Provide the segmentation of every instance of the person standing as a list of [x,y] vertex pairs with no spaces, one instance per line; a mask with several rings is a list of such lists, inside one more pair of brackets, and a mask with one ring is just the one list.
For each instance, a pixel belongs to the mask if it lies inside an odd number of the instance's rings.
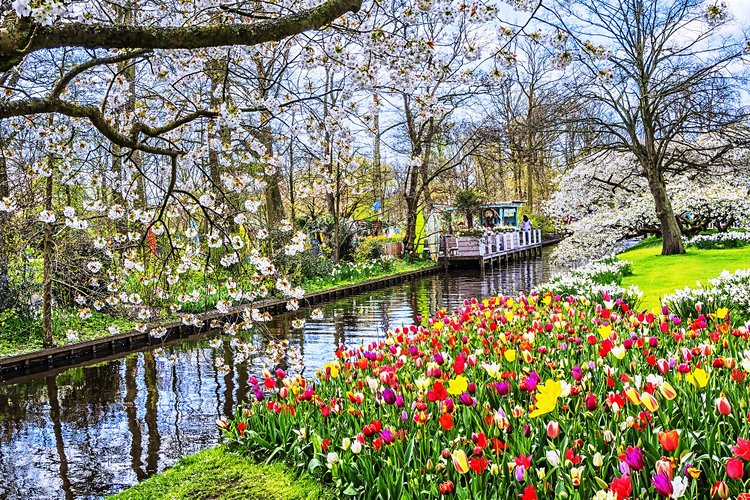
[[526,245],[530,244],[531,239],[530,239],[532,228],[532,224],[530,220],[527,215],[523,215],[523,221],[521,226],[521,230],[524,235],[525,243]]

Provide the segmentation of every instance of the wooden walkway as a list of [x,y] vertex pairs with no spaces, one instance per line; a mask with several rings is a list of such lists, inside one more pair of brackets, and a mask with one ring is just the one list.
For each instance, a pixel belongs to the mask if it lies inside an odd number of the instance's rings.
[[540,255],[542,247],[549,242],[542,241],[541,230],[538,229],[526,232],[513,232],[484,235],[480,237],[467,237],[443,236],[441,240],[439,259],[447,269],[452,265],[469,265],[482,268],[520,257],[526,257]]

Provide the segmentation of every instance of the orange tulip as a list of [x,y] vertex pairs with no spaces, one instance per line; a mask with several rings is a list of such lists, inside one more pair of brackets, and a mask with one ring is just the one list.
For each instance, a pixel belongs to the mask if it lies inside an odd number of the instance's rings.
[[676,450],[679,445],[679,434],[677,430],[668,430],[670,431],[658,432],[658,439],[660,443],[665,450],[669,452]]

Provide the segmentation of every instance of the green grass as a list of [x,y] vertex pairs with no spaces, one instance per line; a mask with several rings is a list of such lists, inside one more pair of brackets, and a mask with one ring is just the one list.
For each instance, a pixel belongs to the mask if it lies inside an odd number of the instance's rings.
[[[123,318],[116,318],[93,310],[91,317],[85,320],[78,317],[76,311],[53,310],[53,324],[54,340],[58,346],[89,340],[111,336],[107,328],[111,326],[117,326],[122,333],[133,329],[133,322]],[[18,355],[43,349],[43,333],[41,319],[22,319],[15,315],[14,310],[0,312],[0,357]],[[67,339],[67,330],[77,330],[77,340],[72,342]]]
[[661,256],[661,239],[649,238],[635,247],[618,255],[618,258],[632,262],[633,275],[626,277],[621,281],[623,286],[637,285],[644,293],[642,307],[655,308],[660,306],[660,297],[687,286],[694,287],[698,281],[706,283],[708,279],[716,277],[724,270],[733,271],[750,267],[750,246],[731,249],[715,249],[707,250],[688,248],[685,255]]
[[111,500],[183,499],[190,500],[218,499],[269,500],[293,500],[334,498],[330,491],[308,476],[299,477],[290,469],[279,462],[269,465],[257,464],[246,458],[228,451],[222,445],[182,459],[173,467],[109,498]]
[[312,280],[306,280],[302,286],[307,293],[322,291],[327,289],[350,285],[373,279],[388,277],[403,273],[417,270],[431,268],[439,265],[431,260],[417,260],[409,262],[396,258],[388,269],[382,269],[377,272],[369,273],[361,276],[357,276],[347,279],[334,280],[329,277],[318,277]]

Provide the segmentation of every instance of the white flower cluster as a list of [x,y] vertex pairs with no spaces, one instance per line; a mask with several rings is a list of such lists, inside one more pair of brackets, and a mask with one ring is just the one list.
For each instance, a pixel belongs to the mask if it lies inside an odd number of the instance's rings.
[[636,286],[625,288],[620,285],[622,278],[630,274],[630,262],[612,259],[608,259],[595,262],[559,276],[538,287],[536,291],[543,294],[548,292],[563,296],[579,296],[586,297],[592,300],[615,300],[620,298],[634,306],[643,294]]
[[699,283],[696,288],[686,287],[662,298],[662,303],[674,310],[678,310],[686,316],[689,311],[712,313],[721,308],[726,308],[732,312],[736,319],[746,321],[750,320],[750,269],[742,269],[731,273],[725,270],[716,278],[709,280],[709,286],[704,286]]
[[750,232],[730,231],[732,232],[717,233],[702,235],[697,235],[691,238],[687,241],[687,245],[699,248],[730,247],[738,247],[750,244]]
[[[648,186],[632,157],[615,153],[580,161],[561,178],[558,189],[545,208],[548,215],[559,221],[569,220],[564,229],[572,234],[560,243],[554,251],[553,259],[558,263],[572,267],[609,255],[623,239],[660,232],[660,225]],[[714,175],[691,178],[685,175],[674,175],[667,179],[667,190],[675,213],[683,225],[695,228],[728,223],[736,227],[747,226],[750,222],[750,174],[738,173],[716,167],[711,170]],[[604,178],[618,187],[599,181]],[[724,180],[731,175],[732,184]]]

